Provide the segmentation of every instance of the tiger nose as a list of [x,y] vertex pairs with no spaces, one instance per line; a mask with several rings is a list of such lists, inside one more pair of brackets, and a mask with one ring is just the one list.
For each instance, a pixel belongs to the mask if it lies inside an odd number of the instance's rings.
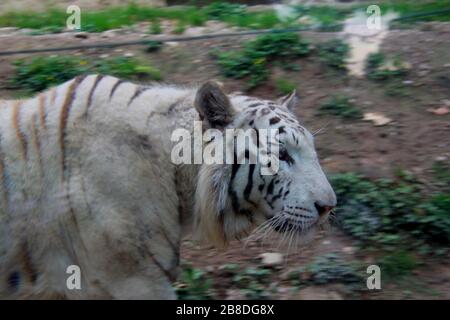
[[319,215],[319,216],[323,216],[329,213],[334,207],[335,206],[329,205],[322,205],[316,202],[314,204],[317,211]]

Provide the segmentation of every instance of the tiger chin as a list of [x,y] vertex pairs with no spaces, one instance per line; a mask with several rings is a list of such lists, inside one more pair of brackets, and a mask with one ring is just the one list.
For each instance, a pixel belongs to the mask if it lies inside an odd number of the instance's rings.
[[[192,88],[154,84],[138,85],[109,76],[88,75],[78,77],[27,100],[0,100],[0,252],[0,298],[15,299],[176,299],[172,284],[178,273],[180,245],[183,235],[190,234],[199,241],[223,248],[232,240],[254,235],[264,235],[270,230],[289,236],[296,234],[305,237],[325,221],[336,203],[336,196],[319,164],[312,134],[301,125],[290,110],[296,105],[295,92],[276,101],[264,100],[239,94],[226,95],[218,84],[211,82]],[[192,132],[194,121],[202,121],[202,130],[214,129],[220,133],[230,129],[277,129],[278,169],[272,174],[263,174],[259,163],[203,164],[175,164],[172,160],[173,142],[170,135],[180,127]],[[80,271],[79,288],[73,289],[68,285],[69,271],[75,267]],[[245,148],[237,151],[237,157],[247,157],[249,151]],[[204,145],[217,142],[204,140]],[[251,141],[258,145],[258,138]]]

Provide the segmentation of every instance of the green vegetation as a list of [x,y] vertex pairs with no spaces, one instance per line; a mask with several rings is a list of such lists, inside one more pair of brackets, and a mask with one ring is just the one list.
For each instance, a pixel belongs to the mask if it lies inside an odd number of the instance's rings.
[[[232,26],[257,29],[299,25],[298,19],[306,17],[307,25],[319,26],[321,30],[330,31],[340,30],[339,24],[355,10],[365,10],[367,5],[358,4],[345,8],[339,8],[331,6],[317,5],[293,5],[288,17],[283,17],[275,10],[271,9],[256,11],[249,11],[245,5],[223,2],[214,2],[204,7],[187,6],[167,7],[159,8],[143,6],[132,4],[125,6],[116,6],[101,10],[83,11],[82,16],[82,31],[99,32],[131,25],[143,21],[154,21],[158,19],[166,19],[178,21],[183,26],[201,26],[208,20],[220,20]],[[47,11],[37,14],[31,11],[13,11],[0,14],[0,27],[13,27],[38,29],[42,32],[58,32],[64,29],[67,17],[66,10],[51,8]],[[389,11],[397,11],[401,17],[419,12],[441,10],[448,9],[449,4],[448,0],[423,1],[419,3],[404,0],[400,1],[382,1],[379,5],[383,15]],[[402,22],[403,26],[415,21],[450,21],[450,13],[441,15],[422,17],[418,17]]]
[[26,91],[30,93],[41,91],[51,86],[59,84],[69,80],[78,75],[89,73],[101,73],[128,79],[139,78],[157,80],[161,80],[161,75],[159,71],[153,67],[147,64],[142,64],[134,58],[118,57],[100,60],[96,62],[88,58],[76,58],[69,56],[51,56],[49,57],[38,57],[27,60],[19,60],[14,62],[15,68],[15,73],[12,78],[12,84],[18,89]]
[[328,254],[323,256],[316,258],[314,262],[310,264],[306,267],[306,271],[310,273],[310,277],[309,282],[320,285],[334,282],[338,282],[350,284],[355,283],[360,283],[362,278],[358,271],[357,271],[356,267],[344,261],[335,254]]
[[408,64],[402,61],[400,57],[388,60],[383,53],[373,53],[368,56],[366,63],[366,74],[368,78],[377,81],[388,80],[406,75],[409,68]]
[[249,77],[249,88],[257,86],[268,78],[268,70],[270,63],[276,60],[286,63],[293,59],[307,55],[310,51],[310,47],[308,43],[303,40],[295,33],[280,33],[278,34],[271,34],[259,36],[254,40],[247,42],[242,50],[238,51],[218,52],[214,52],[217,57],[217,62],[221,68],[222,72],[224,76],[237,79],[242,78]]
[[280,78],[275,80],[275,85],[277,89],[277,90],[280,94],[285,95],[291,93],[296,87],[295,83],[292,82],[286,79]]
[[153,34],[160,34],[162,33],[162,29],[161,25],[160,20],[159,18],[154,18],[156,19],[152,20],[150,27],[150,33]]
[[318,45],[318,52],[320,60],[326,65],[333,68],[340,70],[346,70],[346,60],[350,50],[349,45],[340,39],[334,39],[329,41],[324,42]]
[[12,84],[18,88],[26,91],[33,92],[41,91],[51,86],[59,84],[69,80],[78,75],[88,72],[87,60],[75,59],[72,57],[60,56],[62,57],[41,57],[33,58],[30,60],[18,60],[14,62],[15,68],[15,74],[12,79]]
[[432,171],[433,175],[435,178],[435,183],[439,188],[448,192],[450,191],[450,164],[447,162],[442,161],[438,161],[433,164]]
[[384,14],[390,11],[394,11],[398,13],[402,17],[411,16],[411,18],[407,20],[400,21],[397,23],[403,25],[421,21],[450,21],[450,13],[448,12],[439,15],[416,17],[412,17],[413,14],[420,13],[429,12],[441,10],[448,10],[450,4],[449,0],[441,0],[419,1],[413,1],[403,0],[399,1],[393,0],[387,0],[380,3],[382,14]]
[[237,272],[232,278],[232,282],[234,286],[238,287],[245,296],[249,299],[266,299],[270,298],[270,276],[272,272],[270,269],[266,269],[261,267],[254,268],[252,267],[248,267],[241,272]]
[[349,97],[342,95],[335,95],[325,102],[319,106],[319,112],[323,114],[329,114],[338,116],[344,119],[358,119],[362,117],[362,113],[351,101]]
[[211,279],[207,278],[205,272],[199,269],[189,266],[185,266],[182,271],[180,278],[175,285],[176,292],[179,299],[183,300],[198,300],[211,299],[210,286],[211,288]]
[[450,195],[444,191],[437,192],[433,194],[425,194],[420,183],[407,173],[402,172],[397,181],[385,179],[380,179],[374,181],[353,173],[338,174],[332,177],[331,182],[339,200],[339,207],[337,216],[344,231],[360,240],[362,244],[376,246],[401,246],[407,248],[418,248],[424,253],[433,252],[438,254],[445,253],[450,237]]
[[155,80],[162,80],[161,74],[159,70],[147,64],[142,64],[135,59],[126,57],[113,57],[115,58],[103,59],[96,63],[94,63],[92,67],[94,71],[102,74],[116,76],[124,79],[143,78]]
[[173,33],[178,34],[183,34],[185,32],[186,28],[186,26],[184,22],[182,21],[178,21],[178,22],[174,30],[173,29]]
[[305,24],[319,24],[322,31],[340,31],[342,28],[342,24],[343,20],[350,16],[354,9],[350,7],[346,8],[340,8],[336,7],[319,5],[318,6],[297,5],[293,6],[293,7],[299,18],[300,17],[308,17],[311,19],[304,19],[311,22]]
[[410,253],[403,250],[398,250],[387,254],[381,257],[380,262],[380,267],[383,271],[383,275],[389,277],[397,277],[402,276],[409,275],[414,268],[418,266],[418,262],[414,255]]
[[246,6],[244,5],[232,3],[224,2],[214,2],[204,8],[205,13],[208,18],[212,20],[221,20],[226,19],[232,16],[242,15],[246,14]]

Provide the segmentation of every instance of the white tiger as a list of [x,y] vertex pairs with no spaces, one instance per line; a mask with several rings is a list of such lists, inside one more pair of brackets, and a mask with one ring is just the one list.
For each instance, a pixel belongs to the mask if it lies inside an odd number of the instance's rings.
[[[109,76],[89,75],[76,78],[27,100],[0,100],[0,294],[1,298],[56,298],[175,299],[171,283],[176,279],[181,236],[192,229],[195,236],[218,246],[226,245],[230,240],[243,237],[264,222],[280,232],[293,231],[300,233],[314,228],[325,220],[336,203],[336,197],[318,162],[311,134],[301,126],[289,110],[295,103],[295,93],[278,102],[256,99],[237,94],[228,96],[214,82],[207,82],[198,89],[156,85],[138,85]],[[258,164],[188,165],[174,165],[171,160],[171,134],[177,127],[192,130],[193,120],[203,120],[204,127],[223,130],[227,128],[278,128],[280,135],[280,170],[273,176],[261,176]],[[81,274],[81,289],[70,290],[67,285],[67,268],[72,265],[80,266]]]

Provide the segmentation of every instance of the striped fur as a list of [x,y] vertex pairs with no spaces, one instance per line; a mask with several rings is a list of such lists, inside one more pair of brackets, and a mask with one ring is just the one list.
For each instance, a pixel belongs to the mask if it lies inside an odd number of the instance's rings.
[[[221,246],[250,232],[252,228],[281,212],[299,215],[295,208],[301,206],[313,213],[311,204],[299,192],[306,193],[288,167],[284,167],[278,175],[266,178],[259,174],[259,165],[174,165],[170,157],[173,144],[170,139],[171,133],[178,128],[193,129],[193,122],[198,119],[198,89],[157,85],[143,86],[102,75],[89,75],[76,78],[27,100],[0,101],[0,298],[175,298],[171,283],[176,279],[181,235],[192,231],[197,237]],[[230,102],[234,111],[220,124],[235,128],[257,128],[278,127],[290,144],[307,149],[304,166],[315,175],[295,167],[306,179],[303,184],[313,196],[329,202],[335,201],[334,195],[318,165],[310,135],[285,107],[286,102],[277,103],[236,95],[223,99]],[[66,286],[67,268],[70,264],[81,267],[81,290],[71,290]],[[292,154],[292,168],[298,156]]]

